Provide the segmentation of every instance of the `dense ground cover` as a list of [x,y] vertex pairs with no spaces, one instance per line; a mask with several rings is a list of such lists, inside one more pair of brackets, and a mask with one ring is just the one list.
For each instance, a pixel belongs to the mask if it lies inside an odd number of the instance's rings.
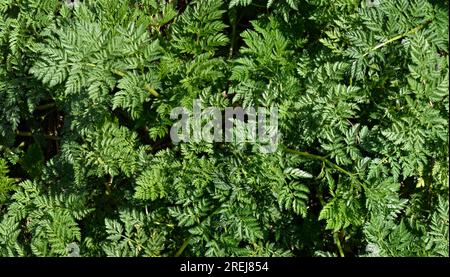
[[[383,256],[449,256],[448,92],[448,1],[416,0],[202,0],[196,1],[178,0],[0,0],[0,256]],[[275,152],[262,154],[259,147],[262,142],[214,142],[196,141],[175,143],[170,139],[171,111],[176,107],[191,107],[196,98],[204,107],[277,107],[279,141]]]

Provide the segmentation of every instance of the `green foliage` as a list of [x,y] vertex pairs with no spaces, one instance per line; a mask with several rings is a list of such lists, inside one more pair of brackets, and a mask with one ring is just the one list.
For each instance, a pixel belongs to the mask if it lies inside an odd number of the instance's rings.
[[108,236],[103,246],[106,256],[124,257],[131,256],[160,256],[164,248],[165,234],[152,228],[150,218],[142,213],[130,212],[125,210],[120,213],[120,221],[105,219],[106,232]]
[[[11,198],[14,202],[9,206],[7,212],[5,213],[1,224],[2,232],[5,235],[2,244],[2,252],[8,255],[27,255],[27,253],[39,256],[67,255],[67,247],[70,242],[79,242],[81,239],[81,231],[76,220],[80,220],[91,211],[84,206],[84,199],[83,195],[69,194],[61,194],[45,193],[41,191],[37,184],[30,181],[25,181],[20,184],[18,189]],[[31,237],[31,241],[19,241],[20,235]],[[23,224],[23,228],[18,227]]]
[[15,180],[11,178],[8,176],[9,170],[7,163],[4,159],[0,159],[0,205],[1,205],[7,201],[9,197],[9,192],[14,191],[15,187]]
[[[409,0],[333,0],[233,0],[160,1],[152,0],[84,0],[70,7],[60,0],[3,0],[0,4],[0,240],[0,256],[418,256],[449,256],[449,237],[448,66],[448,1]],[[170,117],[171,109],[182,106],[191,109],[195,98],[205,107],[279,107],[279,142],[276,152],[265,154],[259,151],[259,143],[186,142],[173,144],[168,133],[174,122]]]

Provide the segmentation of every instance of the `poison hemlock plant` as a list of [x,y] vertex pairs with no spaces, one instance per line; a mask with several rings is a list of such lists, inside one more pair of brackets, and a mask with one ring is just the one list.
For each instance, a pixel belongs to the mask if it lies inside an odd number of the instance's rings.
[[[448,113],[448,1],[406,0],[359,1],[355,0],[247,0],[231,1],[211,0],[175,1],[137,0],[81,0],[68,6],[64,0],[2,0],[0,6],[0,256],[449,256],[448,194],[449,190]],[[202,107],[251,107],[278,108],[278,147],[274,153],[261,153],[258,143],[196,141],[175,143],[170,139],[170,129],[175,124],[170,112],[179,106],[192,110],[194,101],[199,99]]]

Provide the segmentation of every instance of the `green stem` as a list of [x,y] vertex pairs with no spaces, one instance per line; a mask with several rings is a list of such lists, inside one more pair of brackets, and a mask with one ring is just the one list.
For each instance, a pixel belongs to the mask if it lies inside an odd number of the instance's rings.
[[151,85],[146,84],[144,87],[149,93],[156,97],[159,97],[160,95],[161,94],[157,93],[155,89],[150,86]]
[[345,257],[345,255],[340,241],[339,234],[338,232],[334,232],[333,236],[340,255],[340,257]]
[[[31,132],[23,132],[17,131],[16,134],[17,136],[28,137],[33,137],[33,133]],[[58,140],[61,138],[54,136],[48,135],[44,135],[44,138],[51,140]]]
[[363,57],[364,57],[370,54],[370,53],[391,43],[401,39],[407,36],[416,32],[421,29],[427,24],[431,21],[428,21],[423,24],[419,25],[414,28],[403,34],[398,35],[393,37],[385,42],[379,44],[374,47],[364,54]]
[[285,151],[289,153],[299,155],[310,159],[314,159],[319,160],[330,166],[332,168],[351,177],[353,177],[354,174],[348,171],[333,163],[324,157],[306,152],[296,150],[287,148],[285,148]]
[[111,69],[111,72],[122,77],[125,77],[126,75],[126,73],[116,69]]
[[[194,236],[192,233],[183,243],[176,253],[175,252],[175,257],[179,257],[184,251],[187,246],[189,245],[190,241]],[[199,226],[203,224],[206,220],[210,218],[214,215],[218,213],[221,208],[221,204],[219,207],[215,209],[215,210],[199,223]]]
[[98,65],[91,63],[86,63],[85,65],[92,67],[96,67]]
[[[148,91],[151,94],[156,97],[160,97],[160,94],[153,88],[148,84],[146,84],[145,86],[144,84],[144,89]],[[111,72],[122,77],[124,77],[127,75],[126,72],[120,71],[122,70],[115,69],[111,69]],[[96,67],[97,65],[90,63],[86,63],[86,65],[92,67]]]
[[111,195],[113,181],[114,177],[113,175],[109,175],[109,178],[107,183],[106,184],[106,195]]
[[333,169],[339,172],[343,173],[347,175],[354,181],[364,189],[367,191],[367,188],[365,184],[360,182],[359,181],[355,179],[355,174],[350,172],[335,164],[326,158],[322,156],[317,155],[306,152],[291,149],[284,147],[284,151],[311,159],[319,160],[326,164]]
[[260,5],[255,3],[251,3],[251,6],[256,6],[254,7],[260,8],[267,9],[267,6],[263,5]]
[[232,25],[231,43],[229,51],[229,59],[231,59],[233,55],[235,47],[236,41],[236,31],[237,25],[240,20],[241,17],[238,18],[236,14],[232,15],[235,16],[235,20],[233,20]]
[[193,236],[193,234],[191,234],[183,243],[181,247],[178,250],[175,255],[175,257],[179,257],[183,252],[188,245]]
[[40,111],[50,109],[56,106],[56,104],[54,103],[51,103],[42,105],[35,107],[37,108],[35,109]]

